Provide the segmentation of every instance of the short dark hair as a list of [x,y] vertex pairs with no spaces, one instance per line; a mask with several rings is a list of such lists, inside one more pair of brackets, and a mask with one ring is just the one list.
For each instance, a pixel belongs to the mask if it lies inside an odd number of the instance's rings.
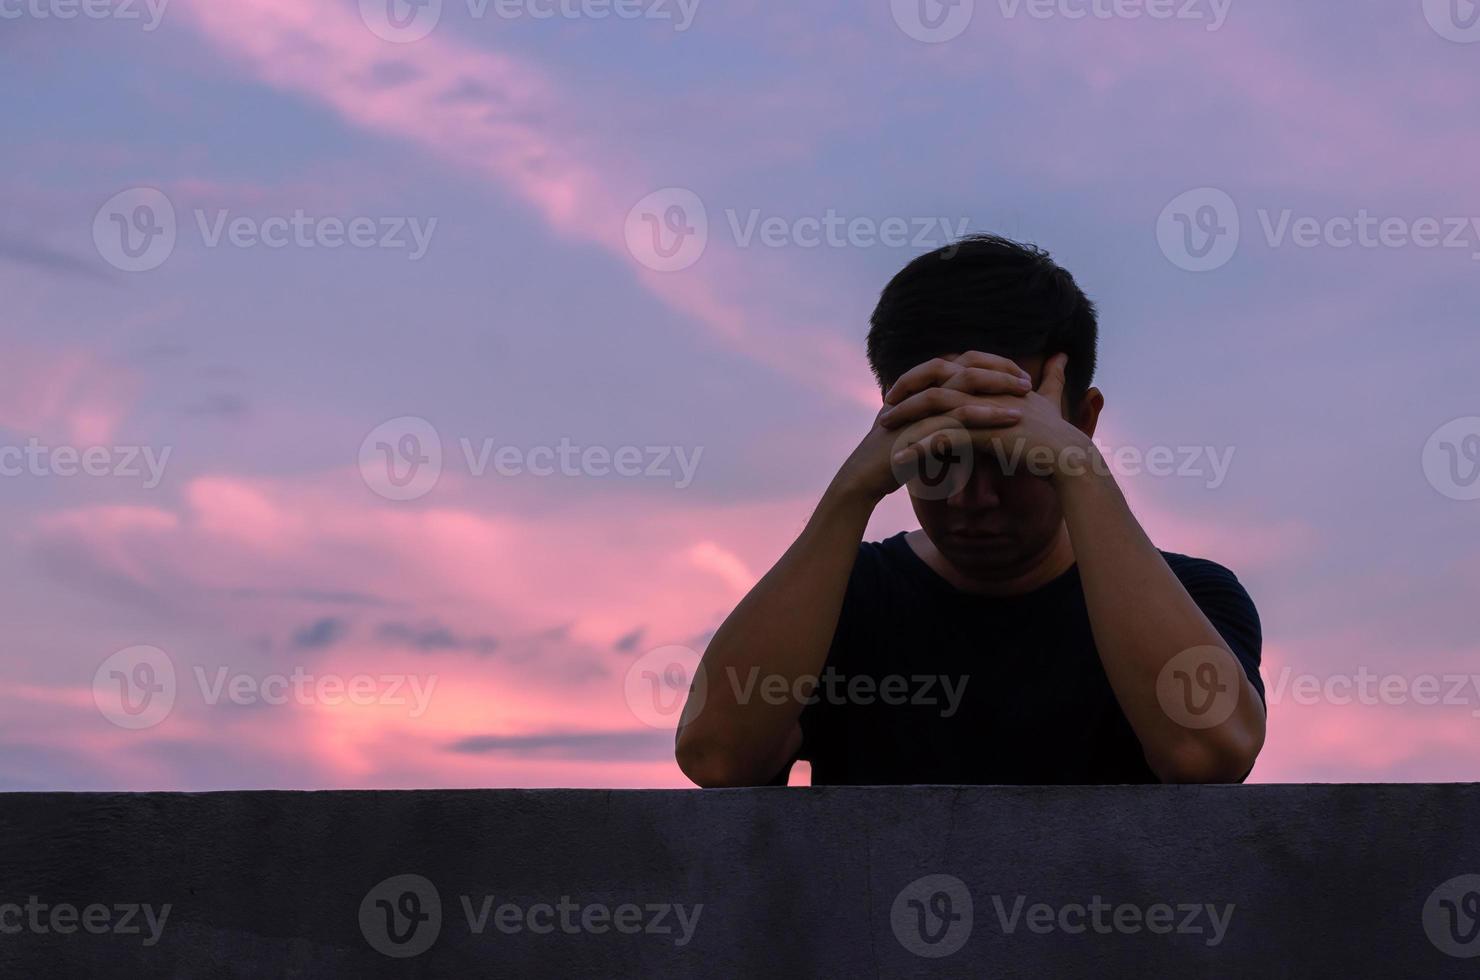
[[1097,348],[1097,314],[1094,306],[1070,275],[1041,248],[992,235],[974,235],[914,259],[887,284],[874,311],[867,340],[867,357],[878,383],[885,390],[911,368],[936,356],[977,349],[1011,358],[1069,354],[1065,388],[1071,404],[1080,402],[1094,377]]

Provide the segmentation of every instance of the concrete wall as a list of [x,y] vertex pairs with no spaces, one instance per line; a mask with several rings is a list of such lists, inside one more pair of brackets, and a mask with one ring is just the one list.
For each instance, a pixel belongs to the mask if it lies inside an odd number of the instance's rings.
[[1480,843],[1480,785],[1082,788],[839,788],[672,792],[532,791],[0,795],[0,976],[553,976],[840,977],[879,976],[1474,977],[1480,969],[1479,881]]

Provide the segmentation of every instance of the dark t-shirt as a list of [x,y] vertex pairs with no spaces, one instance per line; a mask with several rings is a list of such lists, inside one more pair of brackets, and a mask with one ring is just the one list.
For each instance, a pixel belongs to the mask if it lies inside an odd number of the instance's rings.
[[[812,784],[1110,784],[1158,782],[1110,686],[1095,645],[1077,566],[1029,595],[990,597],[960,592],[931,569],[900,534],[886,540],[861,544],[815,701],[803,709],[800,757],[812,763]],[[1265,691],[1259,673],[1261,630],[1256,608],[1232,572],[1210,561],[1162,552],[1167,563],[1236,656],[1262,699]]]

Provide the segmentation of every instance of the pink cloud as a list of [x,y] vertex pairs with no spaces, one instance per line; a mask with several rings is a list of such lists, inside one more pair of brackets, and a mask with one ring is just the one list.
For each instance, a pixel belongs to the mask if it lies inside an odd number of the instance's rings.
[[[387,505],[364,493],[357,472],[292,481],[200,476],[185,485],[178,508],[89,506],[48,514],[25,540],[65,582],[173,610],[172,622],[199,622],[226,647],[202,648],[197,629],[158,640],[191,685],[196,665],[209,672],[225,661],[285,671],[294,663],[321,674],[408,673],[437,678],[436,695],[421,718],[384,706],[291,705],[253,712],[203,705],[193,692],[159,728],[141,733],[111,729],[76,688],[12,690],[7,697],[25,705],[71,705],[70,713],[34,716],[30,742],[119,760],[118,778],[133,785],[181,785],[160,768],[159,752],[245,752],[266,771],[290,754],[307,784],[342,785],[489,785],[683,785],[683,778],[664,757],[606,759],[509,751],[456,752],[459,740],[486,736],[590,738],[598,755],[605,743],[659,745],[662,740],[626,702],[624,672],[644,650],[673,644],[696,645],[753,583],[755,573],[785,548],[784,534],[805,511],[806,503],[719,506],[696,501],[657,509],[637,498],[530,519],[460,506],[421,508]],[[252,654],[247,637],[287,637],[324,607],[281,597],[306,593],[366,596],[380,603],[335,612],[353,624],[344,640],[321,650],[296,650],[279,639],[267,659]],[[489,636],[488,649],[431,642],[422,648],[376,628],[387,621],[430,622],[458,637]],[[640,627],[641,648],[618,647]],[[153,643],[147,630],[135,642]]]
[[63,438],[80,447],[109,443],[131,403],[136,380],[126,371],[106,363],[92,352],[76,347],[53,349],[32,345],[12,344],[0,349],[0,359],[7,365],[6,383],[0,387],[0,427],[44,440]]
[[[624,672],[645,649],[692,643],[713,627],[785,548],[812,501],[723,506],[700,502],[657,510],[637,499],[529,519],[462,507],[402,508],[343,493],[342,473],[292,482],[204,476],[187,485],[179,509],[99,506],[49,515],[31,535],[32,548],[59,550],[138,591],[187,605],[221,637],[286,636],[309,615],[304,603],[238,593],[265,586],[386,598],[392,605],[344,612],[356,622],[344,640],[318,652],[283,648],[264,660],[179,639],[162,642],[188,680],[193,666],[250,665],[257,672],[299,664],[321,675],[412,673],[437,684],[424,716],[411,717],[404,707],[305,704],[242,712],[204,705],[195,693],[157,730],[125,733],[101,722],[84,689],[21,683],[5,693],[7,717],[25,726],[29,744],[117,760],[116,779],[129,786],[236,785],[276,772],[293,785],[378,786],[447,785],[685,785],[660,743],[624,699]],[[1256,780],[1453,777],[1473,750],[1478,721],[1467,709],[1298,703],[1272,690],[1271,735]],[[1283,553],[1280,529],[1229,525],[1212,531],[1142,508],[1142,518],[1163,546],[1216,558],[1240,570]],[[1306,636],[1297,647],[1270,645],[1263,673],[1271,686],[1286,669],[1322,674],[1345,664],[1385,662],[1350,633]],[[458,637],[486,633],[499,641],[489,652],[416,645],[375,632],[376,619],[445,623]],[[206,784],[161,760],[173,752],[245,755],[251,765]],[[588,741],[596,748],[552,753],[529,748],[454,751],[463,740],[485,738]],[[907,499],[897,493],[877,513],[870,539],[912,526]],[[1407,671],[1460,669],[1466,658],[1414,657]],[[619,747],[634,738],[648,749],[600,757],[607,740]],[[617,647],[641,627],[640,649]],[[98,575],[78,575],[75,582],[87,588]]]

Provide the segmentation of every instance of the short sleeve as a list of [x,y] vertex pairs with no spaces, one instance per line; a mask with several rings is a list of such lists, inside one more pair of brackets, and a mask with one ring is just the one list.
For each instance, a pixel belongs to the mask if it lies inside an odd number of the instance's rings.
[[1168,563],[1191,597],[1215,628],[1238,660],[1261,699],[1267,703],[1264,684],[1260,671],[1262,644],[1262,630],[1257,610],[1251,598],[1232,571],[1214,562],[1177,555],[1167,555]]

